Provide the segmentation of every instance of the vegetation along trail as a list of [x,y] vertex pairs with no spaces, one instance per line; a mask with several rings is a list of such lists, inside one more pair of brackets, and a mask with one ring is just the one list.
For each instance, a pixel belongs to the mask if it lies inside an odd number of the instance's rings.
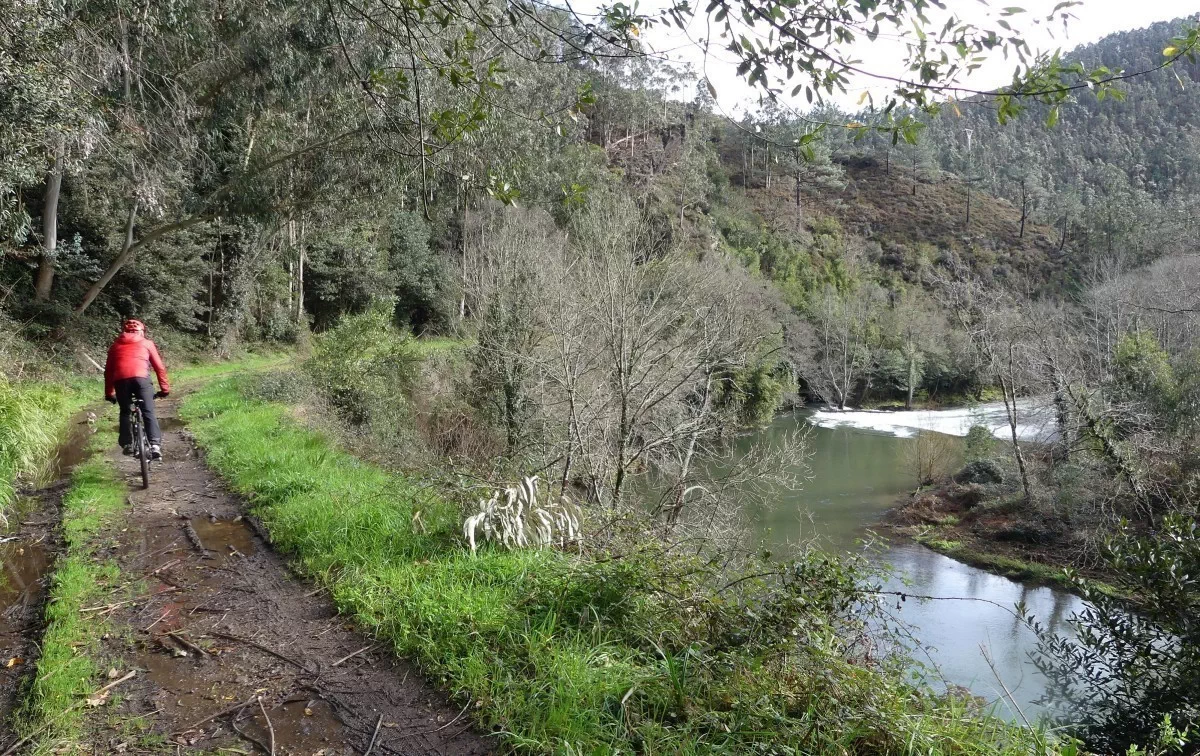
[[[78,739],[97,752],[174,752],[179,744],[206,751],[259,747],[278,754],[362,754],[373,746],[375,754],[477,754],[490,752],[490,745],[474,732],[462,706],[452,706],[385,646],[348,628],[324,594],[298,579],[271,549],[263,531],[207,469],[175,414],[176,400],[158,402],[164,429],[165,460],[152,468],[152,487],[141,491],[136,461],[114,451],[108,455],[129,494],[96,560],[114,559],[121,576],[108,595],[80,612],[107,625],[97,657],[111,661],[110,679],[123,679],[112,704],[89,716]],[[140,582],[144,590],[124,592]]]

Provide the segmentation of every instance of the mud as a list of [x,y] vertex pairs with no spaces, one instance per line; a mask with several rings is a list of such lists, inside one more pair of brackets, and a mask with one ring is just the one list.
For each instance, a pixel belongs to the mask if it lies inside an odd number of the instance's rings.
[[[126,577],[143,579],[146,591],[137,602],[114,610],[106,656],[123,659],[121,674],[133,669],[139,673],[121,687],[121,697],[93,718],[95,752],[172,753],[226,748],[244,752],[266,752],[273,732],[277,756],[363,755],[380,725],[372,754],[482,754],[493,752],[493,741],[473,728],[468,707],[453,705],[406,663],[395,658],[386,646],[355,632],[321,592],[296,577],[249,523],[240,500],[227,492],[205,466],[175,417],[173,399],[158,405],[164,433],[164,461],[155,465],[150,490],[131,489],[131,508],[113,553]],[[136,460],[111,455],[129,482],[137,476]]]
[[[24,491],[9,509],[7,527],[0,531],[0,644],[0,722],[7,722],[17,702],[17,694],[24,679],[34,670],[38,652],[37,641],[41,634],[41,619],[49,572],[54,558],[61,545],[57,535],[60,500],[73,467],[85,457],[94,426],[85,411],[72,420],[65,439],[55,450],[49,463],[34,488]],[[0,735],[0,743],[7,738]]]

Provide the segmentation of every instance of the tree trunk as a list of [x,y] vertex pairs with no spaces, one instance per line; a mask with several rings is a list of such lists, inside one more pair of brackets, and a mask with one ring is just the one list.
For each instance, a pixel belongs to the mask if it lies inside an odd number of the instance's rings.
[[906,405],[906,409],[911,410],[913,406],[913,400],[915,391],[916,377],[916,351],[910,343],[908,366],[908,373]]
[[[667,527],[668,533],[677,524],[683,510],[687,490],[686,483],[694,457],[696,445],[703,425],[699,421],[690,435],[687,448],[682,462],[678,480],[676,481],[674,497],[667,521]],[[699,410],[698,420],[703,419],[708,413],[711,406],[711,393],[712,373],[710,368],[706,375],[702,404]]]
[[[1032,505],[1033,499],[1032,489],[1024,456],[1019,440],[1018,431],[1018,419],[1016,403],[1015,385],[1001,375],[1000,380],[1010,431],[1014,453],[1022,483],[1023,501],[1026,506]],[[1010,349],[1010,362],[1012,358]]]
[[87,291],[75,309],[75,314],[82,314],[117,273],[130,259],[138,247],[175,231],[182,230],[207,220],[206,216],[194,216],[181,221],[161,226],[137,241],[133,242],[133,227],[138,207],[136,200],[131,207],[126,230],[126,239],[122,250],[102,275]]
[[55,274],[57,239],[57,215],[63,172],[63,165],[65,150],[65,138],[60,136],[56,143],[54,162],[47,179],[42,211],[43,229],[43,249],[40,256],[35,285],[35,301],[46,302],[49,298]]
[[1019,239],[1023,239],[1029,209],[1029,205],[1027,191],[1027,184],[1025,179],[1022,179],[1020,188],[1021,204]]
[[297,323],[303,323],[305,318],[304,285],[305,251],[303,246],[300,246],[299,251],[297,271]]

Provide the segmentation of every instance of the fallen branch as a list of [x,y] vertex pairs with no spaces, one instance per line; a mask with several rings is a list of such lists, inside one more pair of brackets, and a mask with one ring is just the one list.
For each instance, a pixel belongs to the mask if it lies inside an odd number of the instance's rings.
[[158,573],[175,565],[182,561],[182,558],[178,558],[159,567],[148,574],[150,576],[156,576]]
[[185,520],[184,529],[186,535],[192,544],[201,554],[205,558],[209,558],[209,550],[205,547],[193,525],[190,520]]
[[307,666],[281,653],[275,651],[263,645],[251,640],[216,631],[211,631],[209,635],[249,645],[261,651],[293,665],[302,670],[307,671]]
[[375,746],[383,720],[383,715],[380,714],[372,737],[367,749],[364,754],[364,756],[370,756]]
[[201,656],[208,656],[209,652],[203,648],[189,640],[177,632],[168,632],[167,635],[186,647],[196,652]]
[[[252,742],[265,751],[273,753],[261,740],[238,728],[237,724],[237,720],[241,713],[240,709],[231,721],[231,725],[234,730],[239,736]],[[246,708],[243,705],[242,709]]]
[[133,603],[137,600],[135,599],[130,599],[110,604],[80,609],[81,613],[89,613],[95,611],[103,611],[108,612],[126,604]]
[[270,756],[275,756],[275,734],[272,723],[262,702],[262,698],[260,695],[257,700],[259,708],[263,715],[268,727],[270,738],[270,746],[269,750]]
[[181,730],[171,733],[173,735],[181,735],[196,729],[202,725],[214,720],[232,713],[238,712],[255,701],[253,697],[242,703],[236,704],[221,710],[198,721]]
[[163,611],[163,613],[158,619],[145,628],[143,632],[148,632],[156,625],[160,622],[164,620],[170,613],[170,608]]

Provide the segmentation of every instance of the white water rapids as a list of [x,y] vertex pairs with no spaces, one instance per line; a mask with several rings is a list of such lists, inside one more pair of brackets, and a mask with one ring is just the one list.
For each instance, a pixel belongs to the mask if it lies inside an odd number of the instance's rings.
[[[999,439],[1009,439],[1011,431],[1004,404],[998,402],[945,410],[839,410],[827,407],[815,411],[809,419],[812,424],[826,428],[849,427],[906,438],[915,436],[922,430],[963,437],[973,425],[984,425]],[[1022,441],[1045,442],[1052,441],[1056,433],[1054,407],[1049,398],[1028,398],[1017,401],[1017,435]]]

